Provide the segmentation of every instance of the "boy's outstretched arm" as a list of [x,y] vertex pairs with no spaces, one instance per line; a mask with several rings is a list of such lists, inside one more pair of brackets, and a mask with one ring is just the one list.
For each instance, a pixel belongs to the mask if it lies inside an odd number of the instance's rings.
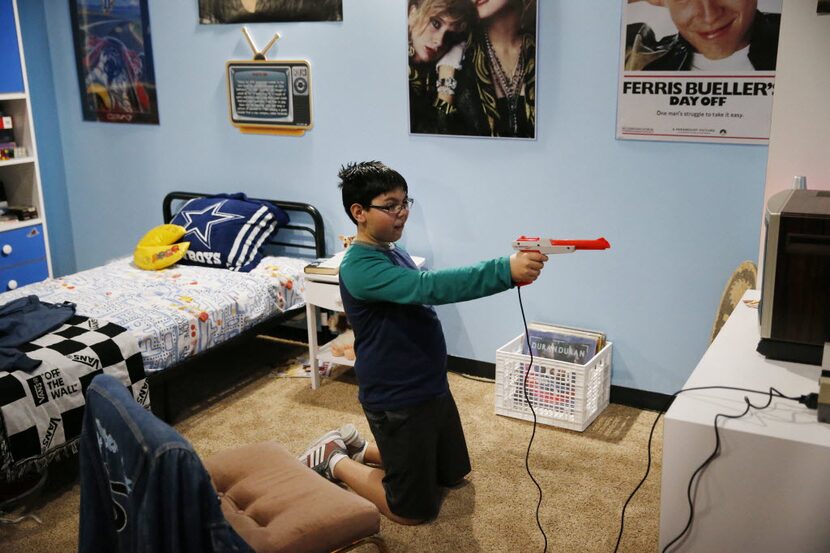
[[472,300],[507,290],[517,282],[526,282],[537,278],[547,256],[534,252],[518,252],[512,256],[498,258],[463,267],[428,271],[419,271],[395,265],[388,260],[383,253],[375,251],[365,251],[358,262],[347,256],[340,268],[340,280],[355,298],[368,301],[387,301],[392,303],[437,305]]
[[525,252],[519,251],[510,256],[510,263],[511,277],[514,283],[529,283],[535,281],[538,277],[543,267],[544,263],[548,261],[548,256],[537,252],[533,252],[529,251]]

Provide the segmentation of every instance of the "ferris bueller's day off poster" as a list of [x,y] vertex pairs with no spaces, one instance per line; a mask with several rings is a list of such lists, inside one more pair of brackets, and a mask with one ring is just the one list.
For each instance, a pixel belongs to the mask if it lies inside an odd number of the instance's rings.
[[772,108],[782,0],[623,0],[621,61],[616,134],[619,139],[758,144],[768,144]]

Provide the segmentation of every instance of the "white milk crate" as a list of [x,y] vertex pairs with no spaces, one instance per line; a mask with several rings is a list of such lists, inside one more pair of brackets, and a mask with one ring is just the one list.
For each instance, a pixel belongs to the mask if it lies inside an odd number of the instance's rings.
[[[584,365],[565,362],[534,356],[532,369],[527,377],[527,396],[530,400],[539,423],[583,432],[609,403],[612,350],[612,342],[607,342],[600,352]],[[533,415],[525,397],[524,380],[530,357],[521,353],[526,335],[522,334],[496,351],[495,414],[532,421]]]

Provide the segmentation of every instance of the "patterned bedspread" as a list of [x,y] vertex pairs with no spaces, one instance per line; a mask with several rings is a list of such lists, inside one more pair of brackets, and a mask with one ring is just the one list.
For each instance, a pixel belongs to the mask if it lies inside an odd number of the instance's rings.
[[123,327],[91,318],[75,315],[59,328],[19,347],[31,358],[40,360],[42,365],[29,372],[20,370],[9,372],[0,370],[0,479],[13,480],[31,470],[42,470],[51,460],[76,452],[85,405],[85,393],[92,379],[99,373],[110,374],[128,387],[139,404],[149,408],[149,392],[140,354],[134,336]]
[[69,301],[75,303],[77,314],[114,323],[128,329],[137,339],[147,374],[164,369],[229,339],[273,315],[302,305],[304,288],[303,269],[308,260],[283,257],[265,257],[253,271],[246,273],[192,266],[178,265],[159,271],[144,271],[134,266],[129,258],[118,259],[105,265],[71,275],[34,284],[0,295],[0,304],[28,295],[36,295],[43,302]]

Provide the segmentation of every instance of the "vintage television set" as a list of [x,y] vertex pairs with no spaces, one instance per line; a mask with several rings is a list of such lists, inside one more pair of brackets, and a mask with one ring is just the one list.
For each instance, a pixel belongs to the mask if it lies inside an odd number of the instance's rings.
[[768,199],[765,214],[765,233],[761,296],[759,307],[760,339],[757,350],[768,358],[821,365],[824,342],[830,341],[830,191],[802,190],[795,189],[779,192]]
[[311,73],[309,63],[303,60],[281,61],[253,60],[249,61],[230,61],[226,63],[227,73],[229,108],[231,123],[244,132],[281,132],[285,134],[302,134],[312,126],[311,91]]

